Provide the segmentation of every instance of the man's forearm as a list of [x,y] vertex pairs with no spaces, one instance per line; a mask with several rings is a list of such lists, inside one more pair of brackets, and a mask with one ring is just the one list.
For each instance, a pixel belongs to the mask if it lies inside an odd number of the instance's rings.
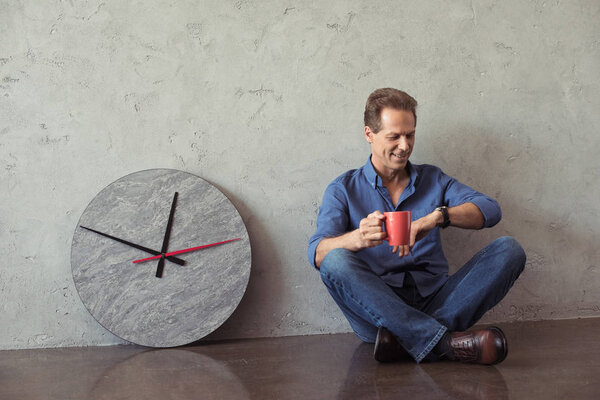
[[361,250],[359,236],[359,231],[357,228],[356,230],[348,232],[340,236],[322,239],[317,246],[315,256],[315,264],[319,269],[323,259],[324,259],[328,252],[336,248],[344,248],[353,251]]
[[315,265],[320,268],[321,263],[329,251],[336,248],[343,248],[355,252],[368,247],[374,247],[380,245],[387,236],[382,227],[384,216],[378,209],[360,221],[359,228],[336,237],[325,238],[320,241],[315,252]]
[[[449,218],[452,226],[468,229],[480,229],[484,226],[485,219],[479,208],[474,204],[469,202],[455,207],[448,208]],[[440,214],[439,218],[441,218],[441,213],[437,212]]]

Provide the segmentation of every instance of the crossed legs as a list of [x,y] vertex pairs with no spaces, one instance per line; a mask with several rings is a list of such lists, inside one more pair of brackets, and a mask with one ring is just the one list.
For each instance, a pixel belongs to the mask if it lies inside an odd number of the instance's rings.
[[523,269],[525,262],[525,253],[517,241],[509,237],[503,237],[496,240],[479,252],[457,272],[449,278],[443,286],[426,301],[421,310],[408,304],[390,287],[381,280],[356,253],[343,249],[335,249],[329,252],[322,262],[320,268],[322,280],[359,338],[366,342],[375,343],[378,327],[384,327],[394,335],[402,347],[418,362],[422,361],[436,345],[445,332],[466,330],[480,319],[483,314],[499,302],[506,294]]

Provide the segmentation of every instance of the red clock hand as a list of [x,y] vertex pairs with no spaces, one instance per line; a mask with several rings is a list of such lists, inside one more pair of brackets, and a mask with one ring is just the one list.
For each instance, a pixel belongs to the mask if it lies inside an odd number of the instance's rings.
[[[237,239],[232,239],[205,245],[189,248],[175,251],[164,254],[165,257],[168,257],[179,254],[198,250],[219,245],[230,242],[234,241],[241,240],[241,238],[235,238]],[[142,259],[134,260],[133,263],[139,263],[156,259],[163,257],[163,253],[159,255]]]

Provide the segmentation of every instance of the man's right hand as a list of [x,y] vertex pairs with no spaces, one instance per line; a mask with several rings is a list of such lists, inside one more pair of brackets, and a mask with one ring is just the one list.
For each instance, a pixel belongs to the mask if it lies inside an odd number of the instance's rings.
[[383,231],[383,221],[385,217],[378,209],[361,220],[359,225],[358,232],[360,242],[358,247],[363,248],[379,246],[387,236],[386,232]]

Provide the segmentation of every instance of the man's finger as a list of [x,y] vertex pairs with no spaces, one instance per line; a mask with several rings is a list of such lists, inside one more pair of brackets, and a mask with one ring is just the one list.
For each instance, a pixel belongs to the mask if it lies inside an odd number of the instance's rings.
[[371,218],[368,217],[362,220],[361,219],[360,226],[363,227],[377,227],[380,231],[383,223],[382,220],[373,217]]
[[361,237],[365,240],[382,240],[386,239],[387,235],[387,233],[382,230],[381,227],[377,226],[364,226],[366,227],[361,227]]
[[401,257],[408,256],[410,252],[410,247],[407,245],[403,245],[399,246],[398,256]]
[[385,217],[383,213],[381,211],[377,210],[368,215],[370,216],[378,218],[380,218],[380,219]]
[[416,241],[416,237],[418,232],[418,229],[411,229],[410,235],[409,246],[411,250],[414,246]]
[[381,231],[370,231],[365,234],[365,238],[368,240],[379,240],[381,241],[387,237],[387,235],[385,232]]
[[369,218],[365,220],[365,225],[371,227],[376,227],[381,228],[382,224],[382,221],[378,219],[374,218]]

